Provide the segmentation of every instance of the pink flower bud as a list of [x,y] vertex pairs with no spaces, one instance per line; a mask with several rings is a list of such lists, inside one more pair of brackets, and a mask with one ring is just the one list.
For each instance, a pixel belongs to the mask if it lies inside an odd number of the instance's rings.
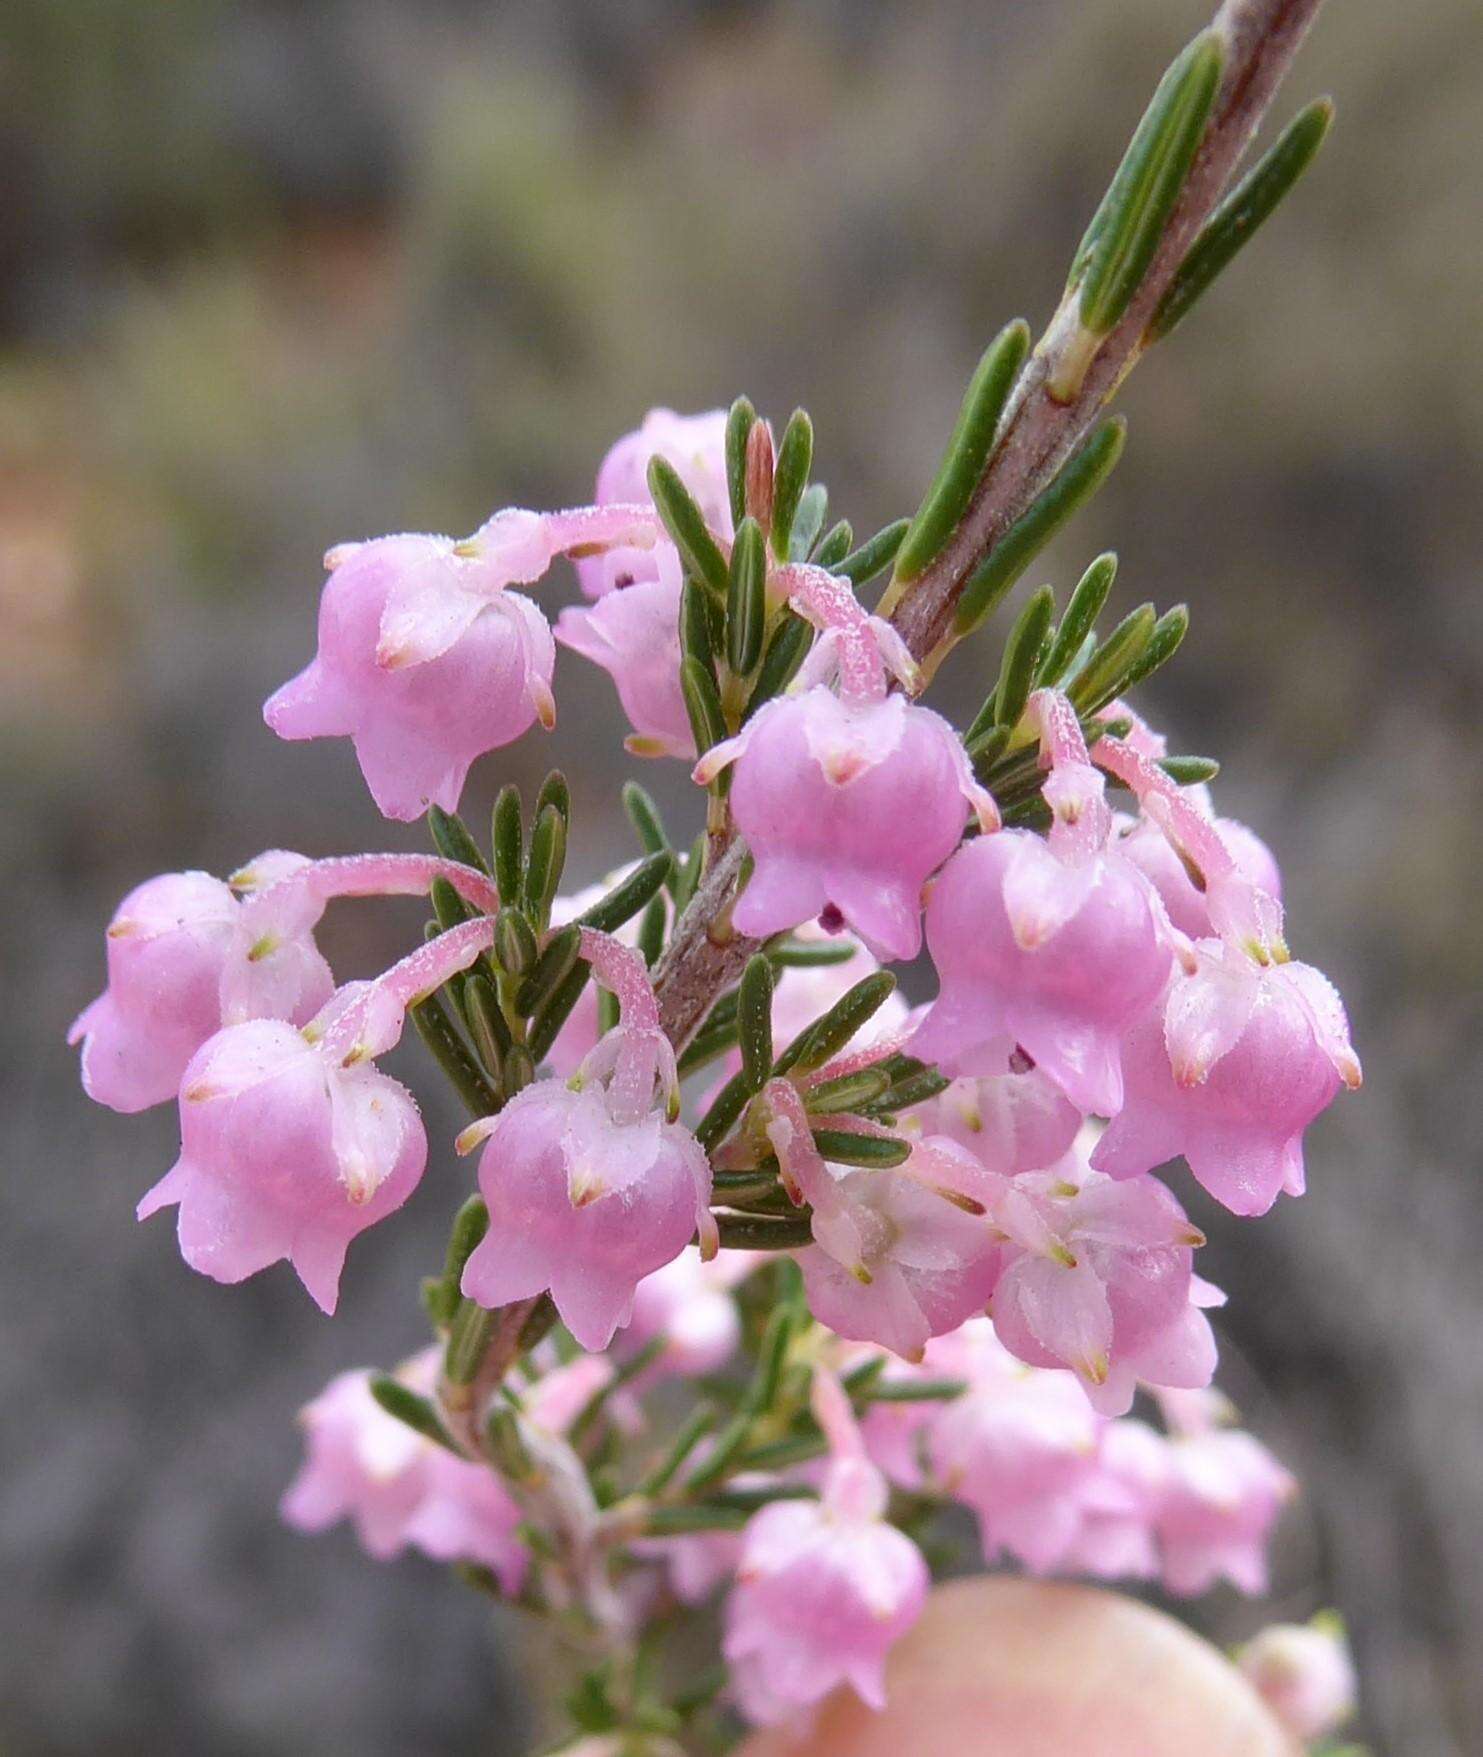
[[1322,1614],[1307,1625],[1278,1624],[1267,1627],[1240,1649],[1236,1658],[1241,1670],[1290,1733],[1306,1745],[1338,1730],[1355,1710],[1357,1689],[1354,1668],[1341,1622],[1331,1614]]

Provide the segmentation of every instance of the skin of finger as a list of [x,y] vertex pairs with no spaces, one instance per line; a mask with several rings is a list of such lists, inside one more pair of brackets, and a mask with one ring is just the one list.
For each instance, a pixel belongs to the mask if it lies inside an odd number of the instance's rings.
[[1245,1679],[1216,1648],[1167,1615],[1114,1592],[1085,1586],[1005,1578],[951,1582],[935,1590],[916,1629],[898,1645],[888,1665],[888,1707],[876,1714],[843,1689],[827,1700],[806,1732],[773,1729],[753,1735],[738,1751],[740,1757],[1076,1757],[1302,1757]]

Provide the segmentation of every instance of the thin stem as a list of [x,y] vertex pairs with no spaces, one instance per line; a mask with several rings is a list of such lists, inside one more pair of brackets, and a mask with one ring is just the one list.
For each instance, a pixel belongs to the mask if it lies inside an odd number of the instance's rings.
[[1323,0],[1224,0],[1213,25],[1226,39],[1225,72],[1203,141],[1146,275],[1121,320],[1104,338],[1076,394],[1063,403],[1050,396],[1047,382],[1056,364],[1056,348],[1044,348],[1030,361],[1011,400],[987,468],[953,537],[902,597],[891,618],[915,657],[923,660],[947,634],[955,605],[970,575],[1074,451],[1142,353],[1147,326],[1198,233],[1219,202],[1278,85],[1318,11]]

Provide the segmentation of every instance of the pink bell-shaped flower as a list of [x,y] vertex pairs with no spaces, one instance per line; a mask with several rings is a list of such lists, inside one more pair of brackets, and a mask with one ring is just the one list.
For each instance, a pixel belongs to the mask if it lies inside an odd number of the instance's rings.
[[[663,407],[650,410],[639,428],[616,441],[602,461],[596,479],[595,501],[598,506],[649,504],[648,470],[651,459],[659,455],[677,471],[713,534],[728,545],[734,533],[725,458],[726,410],[715,410],[687,417]],[[665,552],[676,553],[661,533],[654,545],[617,544],[595,555],[579,557],[575,564],[584,595],[594,600],[655,580],[666,570]]]
[[376,804],[386,817],[411,821],[433,803],[454,810],[470,765],[479,755],[515,740],[538,718],[547,726],[555,723],[551,687],[554,647],[546,619],[532,601],[507,587],[539,581],[558,554],[654,540],[655,518],[648,506],[612,506],[546,514],[510,509],[497,513],[467,541],[411,533],[340,546],[325,556],[329,575],[320,604],[317,657],[270,698],[263,711],[270,727],[285,739],[349,736]]
[[1225,1401],[1217,1396],[1184,1393],[1177,1399],[1163,1399],[1166,1416],[1174,1430],[1168,1444],[1168,1474],[1159,1500],[1156,1521],[1164,1584],[1170,1592],[1183,1596],[1203,1593],[1223,1577],[1249,1596],[1265,1593],[1268,1583],[1267,1544],[1280,1513],[1296,1492],[1294,1479],[1252,1434],[1218,1425]]
[[[609,672],[634,731],[626,743],[634,754],[694,759],[695,747],[679,681],[681,655],[678,628],[683,569],[677,550],[661,533],[651,546],[618,545],[576,563],[583,590],[594,605],[564,609],[556,624],[556,639]],[[639,429],[615,443],[597,473],[597,504],[651,504],[646,474],[652,457],[663,457],[680,475],[709,526],[723,544],[731,542],[733,527],[724,453],[726,416],[723,410],[690,417],[655,408]]]
[[632,754],[694,759],[695,745],[679,680],[682,659],[678,629],[683,569],[671,544],[657,545],[658,577],[634,582],[604,595],[592,606],[567,606],[556,620],[556,640],[609,672],[633,731],[625,743]]
[[[954,851],[963,833],[966,801],[986,827],[998,822],[992,799],[974,780],[958,734],[939,715],[887,690],[887,667],[905,679],[916,674],[910,656],[890,626],[862,611],[846,582],[812,566],[794,565],[777,570],[773,581],[801,613],[823,629],[791,693],[766,703],[737,736],[712,746],[693,772],[705,784],[733,763],[731,814],[748,844],[756,867],[732,915],[738,931],[761,938],[819,916],[850,927],[879,959],[911,958],[921,947],[921,891],[929,875]],[[837,674],[838,692],[823,680]]]
[[784,1182],[796,1199],[810,1202],[814,1243],[798,1254],[810,1309],[820,1321],[844,1338],[875,1342],[908,1359],[919,1359],[930,1337],[951,1331],[984,1307],[995,1288],[1001,1260],[996,1235],[976,1201],[964,1195],[965,1180],[981,1174],[977,1162],[947,1141],[917,1143],[905,1165],[891,1170],[848,1171],[836,1177],[818,1153],[799,1092],[787,1079],[775,1079],[762,1095],[770,1115],[766,1131],[777,1153]]
[[82,1042],[81,1077],[87,1096],[117,1111],[131,1114],[167,1100],[178,1091],[181,1075],[193,1052],[221,1025],[219,984],[240,906],[229,886],[201,871],[157,876],[132,890],[121,902],[107,930],[108,987],[75,1019],[67,1042]]
[[888,1651],[921,1615],[930,1575],[921,1553],[905,1534],[885,1522],[887,1485],[866,1456],[846,1398],[837,1381],[820,1369],[814,1376],[813,1410],[830,1443],[831,1458],[820,1501],[781,1500],[759,1510],[745,1528],[736,1585],[726,1603],[723,1648],[738,1701],[751,1721],[776,1724],[811,1707],[840,1683],[848,1683],[870,1707],[885,1706],[884,1667]]
[[[659,1027],[657,1008],[641,956],[606,935],[583,930],[582,953],[623,1006],[622,1022],[599,1042],[570,1084],[547,1079],[525,1089],[496,1116],[472,1125],[458,1140],[462,1152],[485,1142],[478,1178],[490,1212],[490,1227],[464,1268],[463,1292],[488,1308],[503,1305],[549,1290],[564,1322],[584,1348],[602,1350],[630,1317],[638,1283],[678,1255],[698,1232],[707,1254],[715,1252],[715,1223],[709,1209],[710,1167],[693,1135],[677,1123],[678,1085],[672,1048]],[[656,1085],[666,1107],[655,1109]]]
[[1216,1350],[1210,1326],[1197,1302],[1204,1287],[1192,1275],[1193,1249],[1205,1241],[1166,1188],[1150,1176],[1121,1184],[1087,1169],[1084,1155],[1074,1150],[1048,1170],[1008,1179],[991,1207],[992,1218],[1008,1239],[991,1309],[998,1338],[1012,1353],[1033,1366],[1071,1368],[1100,1413],[1115,1417],[1129,1410],[1139,1380],[1187,1388],[1207,1386],[1215,1368]]
[[137,1205],[139,1219],[177,1203],[180,1252],[190,1266],[224,1283],[238,1282],[283,1258],[290,1261],[316,1304],[333,1313],[347,1247],[352,1238],[402,1205],[423,1174],[427,1143],[415,1102],[403,1087],[370,1064],[398,1041],[407,1004],[467,966],[492,943],[492,923],[480,920],[466,923],[424,946],[372,983],[346,985],[304,1031],[278,1020],[257,1020],[226,1027],[206,1042],[186,1067],[180,1090],[181,1152],[174,1166]]
[[254,1019],[281,1019],[303,1026],[326,1004],[334,988],[332,973],[314,942],[314,931],[331,897],[426,893],[434,877],[444,876],[475,906],[490,913],[499,906],[494,886],[481,872],[432,856],[372,855],[312,862],[299,855],[275,849],[259,856],[224,883],[201,873],[165,875],[135,889],[118,908],[108,934],[109,986],[74,1022],[68,1041],[83,1040],[82,1081],[90,1096],[119,1110],[136,1111],[176,1096],[189,1058],[221,1027]]
[[[1116,843],[1117,850],[1141,870],[1158,892],[1173,927],[1193,940],[1212,934],[1207,899],[1191,878],[1188,870],[1162,830],[1151,820],[1140,817]],[[1212,819],[1216,829],[1234,859],[1236,868],[1250,883],[1277,900],[1281,899],[1281,877],[1274,855],[1257,834],[1238,820],[1221,817]]]
[[1030,701],[1053,769],[1043,788],[1054,817],[1048,837],[1013,829],[969,843],[950,861],[932,889],[927,911],[927,938],[942,988],[912,1043],[912,1052],[954,1074],[998,1073],[1010,1048],[1018,1044],[1081,1111],[1114,1116],[1124,1102],[1120,1047],[1125,1033],[1156,1002],[1168,974],[1170,953],[1158,898],[1142,874],[1108,845],[1112,822],[1099,774],[1090,766],[1074,710],[1057,692],[1041,691]]
[[1302,1133],[1343,1086],[1358,1087],[1361,1077],[1340,995],[1317,969],[1290,959],[1283,937],[1280,905],[1243,875],[1214,825],[1190,805],[1163,773],[1115,740],[1104,740],[1097,759],[1142,792],[1144,806],[1203,877],[1214,936],[1196,941],[1173,974],[1164,1003],[1141,1021],[1126,1042],[1127,1101],[1092,1154],[1093,1166],[1116,1177],[1132,1177],[1182,1154],[1201,1183],[1231,1211],[1247,1215],[1265,1213],[1280,1192],[1303,1193]]
[[[1010,1177],[1051,1165],[1072,1147],[1084,1118],[1043,1070],[1029,1065],[1021,1070],[955,1081],[946,1091],[911,1113],[925,1134],[946,1137],[970,1153],[992,1172]],[[915,1044],[908,1042],[908,1051],[915,1053]]]
[[[457,1458],[383,1410],[370,1392],[370,1373],[354,1370],[337,1376],[301,1414],[306,1446],[305,1462],[279,1504],[285,1522],[304,1532],[322,1531],[348,1516],[364,1548],[377,1559],[388,1559],[410,1546],[438,1560],[478,1562],[493,1569],[506,1593],[518,1591],[530,1553],[514,1534],[523,1515],[501,1482],[486,1465]],[[430,1392],[436,1378],[439,1351],[431,1348],[407,1363],[396,1376],[419,1392]]]
[[975,1320],[964,1342],[971,1342],[972,1356],[967,1365],[968,1391],[945,1406],[929,1430],[929,1448],[935,1480],[977,1514],[985,1559],[991,1563],[1006,1549],[1035,1573],[1059,1567],[1081,1530],[1081,1500],[1098,1471],[1099,1438],[1104,1424],[1071,1374],[1029,1368],[1012,1357],[998,1342],[987,1320]]

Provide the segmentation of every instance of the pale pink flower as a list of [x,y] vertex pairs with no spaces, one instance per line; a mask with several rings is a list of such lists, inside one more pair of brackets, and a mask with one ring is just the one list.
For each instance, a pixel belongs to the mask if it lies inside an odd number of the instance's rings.
[[[651,459],[659,455],[675,469],[694,499],[712,533],[727,544],[734,535],[725,458],[726,410],[716,410],[686,417],[663,407],[650,410],[639,428],[615,442],[598,469],[595,498],[597,505],[650,503],[647,475]],[[577,558],[576,567],[585,596],[594,600],[654,580],[666,570],[665,552],[676,553],[662,534],[653,545],[615,545],[598,555]]]
[[430,942],[372,983],[346,985],[302,1033],[283,1020],[256,1020],[226,1027],[205,1042],[186,1067],[180,1088],[181,1153],[175,1164],[138,1204],[139,1219],[178,1203],[180,1253],[193,1268],[222,1282],[235,1283],[286,1257],[320,1308],[333,1313],[349,1240],[402,1205],[423,1174],[427,1141],[415,1103],[403,1086],[377,1070],[369,1059],[395,1046],[407,1004],[474,960],[492,941],[491,922],[471,921]]
[[1156,1517],[1164,1584],[1174,1594],[1194,1596],[1225,1578],[1249,1596],[1266,1592],[1268,1584],[1267,1546],[1279,1514],[1296,1491],[1293,1478],[1255,1437],[1243,1430],[1213,1428],[1204,1432],[1175,1435],[1169,1442],[1169,1466]]
[[512,741],[536,721],[555,723],[551,684],[555,648],[545,617],[530,599],[507,588],[539,580],[561,552],[654,541],[654,516],[650,507],[617,505],[544,515],[513,508],[497,513],[467,541],[411,533],[340,546],[325,556],[330,575],[320,603],[317,657],[270,698],[263,711],[270,728],[286,739],[349,735],[376,805],[388,817],[410,821],[434,803],[454,810],[470,765],[479,755]]
[[[1116,843],[1118,850],[1140,869],[1158,892],[1173,926],[1193,940],[1212,933],[1206,896],[1195,885],[1186,866],[1162,830],[1150,820],[1140,817]],[[1219,816],[1213,819],[1216,830],[1230,851],[1239,872],[1254,885],[1280,901],[1282,879],[1273,854],[1257,834],[1238,820]]]
[[[495,1571],[505,1592],[518,1591],[529,1553],[514,1535],[522,1515],[501,1482],[485,1465],[456,1458],[382,1409],[370,1392],[370,1373],[356,1370],[339,1375],[301,1414],[307,1458],[279,1505],[284,1520],[301,1531],[317,1532],[349,1517],[365,1550],[378,1559],[387,1559],[410,1546],[438,1560],[482,1563]],[[396,1375],[417,1390],[427,1392],[435,1380],[438,1351],[431,1348],[411,1361]]]
[[1071,1373],[1032,1368],[1016,1360],[998,1342],[988,1321],[976,1320],[964,1340],[972,1352],[967,1362],[968,1392],[944,1406],[929,1430],[928,1443],[935,1481],[977,1514],[985,1559],[991,1564],[1005,1549],[1034,1572],[1059,1568],[1081,1532],[1082,1499],[1097,1474],[1102,1422]]
[[613,679],[624,712],[634,730],[626,745],[635,754],[694,759],[695,744],[679,681],[681,654],[678,625],[681,594],[681,567],[673,547],[665,544],[659,577],[609,592],[591,606],[569,606],[558,615],[556,640],[606,670]]
[[813,1406],[831,1444],[831,1459],[820,1501],[776,1501],[753,1516],[745,1530],[736,1586],[727,1601],[723,1645],[737,1699],[750,1720],[766,1724],[784,1720],[815,1705],[839,1683],[848,1683],[870,1707],[884,1707],[884,1666],[888,1651],[919,1617],[929,1583],[928,1566],[912,1541],[884,1520],[888,1495],[885,1482],[866,1457],[844,1394],[829,1374],[816,1371]]
[[[1008,1176],[1045,1168],[1060,1159],[1072,1147],[1084,1118],[1042,1069],[1031,1067],[977,1078],[960,1078],[937,1097],[910,1113],[925,1133],[946,1137],[975,1156],[989,1171]],[[907,1042],[908,1053],[915,1053],[915,1043]]]
[[920,1358],[929,1338],[957,1328],[967,1317],[982,1310],[994,1290],[1001,1260],[996,1236],[976,1201],[964,1195],[964,1181],[982,1174],[978,1163],[948,1142],[925,1141],[915,1145],[908,1161],[897,1169],[831,1172],[813,1144],[801,1098],[791,1083],[780,1078],[769,1083],[763,1096],[770,1115],[766,1131],[777,1153],[785,1186],[812,1206],[813,1244],[797,1254],[813,1315],[843,1338],[877,1342],[908,1359]]
[[74,1020],[67,1042],[82,1042],[81,1073],[84,1090],[96,1101],[124,1113],[137,1112],[173,1097],[190,1056],[221,1024],[219,985],[240,905],[228,886],[202,871],[158,876],[133,889],[121,902],[107,930],[108,987]]
[[1321,1614],[1306,1625],[1280,1624],[1268,1626],[1237,1652],[1237,1664],[1279,1720],[1295,1738],[1307,1744],[1338,1730],[1355,1711],[1357,1687],[1354,1667],[1341,1621],[1331,1614]]
[[[889,626],[861,610],[846,582],[811,566],[797,565],[777,570],[776,581],[797,609],[824,628],[791,693],[767,703],[736,736],[718,743],[696,764],[695,779],[705,784],[732,763],[731,812],[756,864],[732,916],[740,932],[763,937],[820,916],[851,928],[878,958],[915,957],[921,942],[921,895],[924,882],[958,845],[970,804],[983,824],[998,822],[990,796],[975,783],[958,735],[939,715],[887,690],[887,669],[912,676],[912,661]],[[822,679],[837,673],[838,693]]]
[[927,910],[927,941],[941,981],[941,991],[913,1041],[913,1052],[954,1074],[999,1073],[1009,1049],[1018,1044],[1081,1111],[1114,1116],[1124,1100],[1120,1047],[1127,1030],[1156,1002],[1168,974],[1170,953],[1158,896],[1140,872],[1109,845],[1112,822],[1100,775],[1090,766],[1074,711],[1057,692],[1040,691],[1031,702],[1053,767],[1043,789],[1054,818],[1047,838],[1019,829],[979,838],[954,855],[932,889]]
[[1361,1077],[1341,999],[1331,983],[1314,967],[1291,960],[1283,936],[1280,904],[1244,877],[1215,826],[1187,802],[1166,776],[1115,740],[1104,740],[1097,758],[1140,791],[1144,808],[1204,876],[1213,936],[1184,950],[1162,1005],[1139,1022],[1124,1044],[1128,1099],[1093,1154],[1093,1166],[1119,1178],[1138,1174],[1182,1154],[1205,1187],[1236,1214],[1266,1212],[1281,1191],[1296,1195],[1304,1190],[1303,1132],[1344,1085],[1358,1087]]
[[1050,1169],[1005,1180],[989,1212],[1007,1239],[991,1308],[999,1340],[1015,1355],[1036,1367],[1070,1367],[1099,1412],[1113,1417],[1129,1410],[1139,1381],[1192,1389],[1208,1385],[1217,1359],[1214,1339],[1199,1302],[1206,1295],[1192,1273],[1193,1249],[1205,1241],[1167,1189],[1152,1176],[1121,1183],[1087,1169],[1084,1154],[1073,1150]]
[[486,1141],[478,1177],[491,1215],[489,1230],[468,1261],[463,1281],[464,1294],[491,1308],[549,1291],[565,1323],[585,1349],[602,1350],[631,1316],[636,1289],[644,1277],[675,1258],[696,1233],[713,1255],[716,1226],[709,1209],[710,1167],[693,1135],[676,1122],[678,1089],[672,1049],[658,1026],[657,1010],[641,956],[606,935],[583,930],[582,954],[623,1005],[622,1023],[599,1042],[570,1084],[546,1079],[527,1088],[494,1117],[473,1125],[459,1138],[462,1151]]
[[745,1252],[724,1253],[709,1261],[688,1250],[643,1279],[635,1291],[632,1318],[620,1341],[629,1355],[658,1338],[665,1344],[646,1374],[695,1378],[717,1371],[731,1358],[740,1343],[741,1325],[733,1290],[756,1266]]

